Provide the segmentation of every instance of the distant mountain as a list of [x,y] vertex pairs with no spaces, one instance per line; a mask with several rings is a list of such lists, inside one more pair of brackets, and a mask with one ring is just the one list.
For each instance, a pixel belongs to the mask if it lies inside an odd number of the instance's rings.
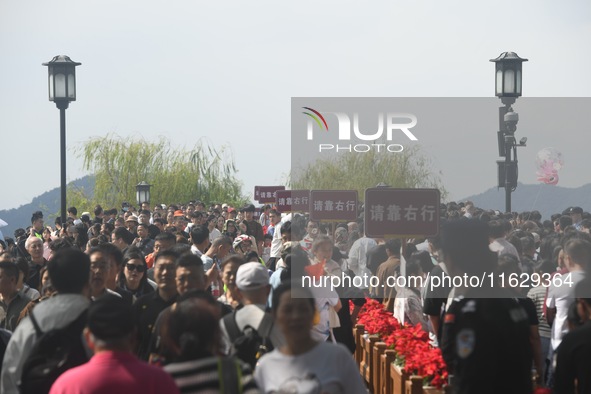
[[[527,185],[519,183],[517,188],[512,194],[512,211],[517,212],[537,210],[542,214],[544,220],[549,220],[552,214],[561,212],[565,209],[572,206],[578,206],[583,208],[587,212],[591,212],[591,184],[587,184],[577,188],[568,188],[543,184],[533,185]],[[472,200],[477,207],[504,211],[505,207],[505,190],[494,187],[480,194],[467,197],[458,201]]]
[[[0,229],[5,236],[12,237],[16,228],[25,228],[31,224],[31,217],[33,212],[38,211],[42,211],[44,215],[45,223],[53,227],[54,218],[56,217],[60,209],[60,188],[57,187],[34,198],[30,204],[23,205],[18,208],[7,210],[0,210],[0,218],[9,224],[8,226]],[[86,176],[69,183],[78,189],[83,189],[87,196],[92,197],[94,193],[94,189],[95,181],[94,176]]]

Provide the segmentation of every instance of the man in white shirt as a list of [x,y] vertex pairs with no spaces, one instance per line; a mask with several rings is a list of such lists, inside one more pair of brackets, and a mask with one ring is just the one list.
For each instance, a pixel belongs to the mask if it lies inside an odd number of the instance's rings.
[[[369,277],[371,273],[367,267],[367,252],[373,247],[377,245],[377,241],[364,235],[354,242],[349,252],[348,268],[354,272],[356,276],[364,277],[364,274],[368,275],[367,283],[368,281],[369,283]],[[359,231],[363,234],[363,226],[359,224]],[[364,282],[360,288],[367,288],[365,283]]]
[[[564,259],[566,267],[569,272],[554,278],[550,287],[549,286],[546,302],[548,323],[552,326],[551,341],[551,348],[555,352],[561,342],[563,337],[568,331],[567,316],[570,305],[576,301],[574,297],[576,284],[585,278],[584,268],[591,266],[591,243],[585,240],[579,239],[572,239],[566,243],[564,250]],[[560,281],[562,286],[556,286]]]
[[[270,257],[266,264],[270,270],[275,271],[277,262],[281,257],[281,247],[285,241],[282,239],[281,228],[283,224],[291,220],[292,215],[290,213],[279,220],[274,226],[274,232],[272,241],[271,246]],[[289,234],[291,238],[291,230]]]
[[505,254],[513,254],[520,262],[520,257],[515,247],[509,242],[505,238],[507,231],[506,227],[508,223],[504,220],[493,220],[489,222],[489,247],[491,251],[495,252],[499,256]]
[[209,231],[205,226],[198,225],[191,230],[190,235],[190,240],[192,244],[191,247],[191,253],[201,257],[209,245]]

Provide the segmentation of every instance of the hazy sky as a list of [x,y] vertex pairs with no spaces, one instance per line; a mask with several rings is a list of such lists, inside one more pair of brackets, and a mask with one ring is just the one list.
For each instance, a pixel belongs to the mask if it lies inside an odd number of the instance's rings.
[[[494,65],[488,61],[509,49],[530,60],[524,64],[523,90],[526,97],[588,97],[591,92],[591,2],[584,0],[563,3],[536,0],[514,1],[272,1],[84,1],[62,0],[0,1],[0,148],[4,173],[0,194],[0,209],[15,208],[59,184],[59,111],[48,101],[46,68],[40,65],[61,53],[83,64],[77,68],[77,101],[67,110],[67,142],[70,149],[91,137],[111,132],[151,139],[163,134],[182,146],[191,146],[203,136],[213,145],[231,144],[245,193],[252,193],[253,185],[281,183],[290,166],[290,97],[491,97],[494,92]],[[589,149],[589,126],[573,141],[561,141],[559,131],[536,141],[535,130],[525,134],[537,147],[554,146],[563,150],[565,162],[560,185],[574,187],[591,181],[586,165],[569,166],[568,149]],[[447,172],[446,162],[457,160],[442,153],[434,158],[453,199],[480,192],[496,183],[494,178],[476,176],[460,182],[457,174]],[[483,133],[481,150],[488,156],[496,151],[496,123]],[[68,155],[68,181],[83,176],[82,163],[71,150]],[[520,181],[535,184],[535,173],[520,173]],[[520,152],[520,160],[534,160],[534,148]]]

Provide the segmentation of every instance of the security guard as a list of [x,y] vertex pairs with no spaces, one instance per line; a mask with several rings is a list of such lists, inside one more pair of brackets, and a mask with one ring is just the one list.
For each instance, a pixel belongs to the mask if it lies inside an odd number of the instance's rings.
[[[533,391],[531,376],[532,355],[529,339],[529,324],[525,312],[506,290],[496,288],[494,283],[486,283],[481,287],[467,287],[455,288],[455,294],[459,295],[450,306],[444,320],[441,349],[448,368],[454,393],[503,394],[527,394]],[[488,229],[485,223],[473,219],[450,222],[442,229],[442,248],[444,259],[452,277],[465,275],[481,277],[493,272],[496,264],[496,255],[492,254],[488,248]]]
[[453,377],[451,384],[455,393],[485,393],[520,394],[532,392],[531,368],[532,356],[529,338],[529,324],[526,313],[513,298],[494,298],[490,299],[470,298],[469,293],[467,297],[458,299],[451,305],[446,315],[443,329],[442,352],[450,373]]

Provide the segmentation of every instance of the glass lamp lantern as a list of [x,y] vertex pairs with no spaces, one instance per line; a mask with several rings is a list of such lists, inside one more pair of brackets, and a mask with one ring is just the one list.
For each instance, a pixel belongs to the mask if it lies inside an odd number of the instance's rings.
[[502,99],[509,98],[509,104],[515,101],[516,98],[522,96],[522,63],[529,60],[528,59],[520,58],[515,52],[504,52],[498,57],[489,61],[495,62],[495,95]]
[[49,87],[49,100],[56,103],[56,105],[61,102],[69,103],[76,100],[76,84],[75,67],[81,65],[80,63],[72,61],[68,56],[58,55],[47,63],[43,63],[43,65],[48,67]]
[[151,185],[143,181],[136,185],[136,194],[138,206],[139,206],[144,202],[150,203],[150,189]]

